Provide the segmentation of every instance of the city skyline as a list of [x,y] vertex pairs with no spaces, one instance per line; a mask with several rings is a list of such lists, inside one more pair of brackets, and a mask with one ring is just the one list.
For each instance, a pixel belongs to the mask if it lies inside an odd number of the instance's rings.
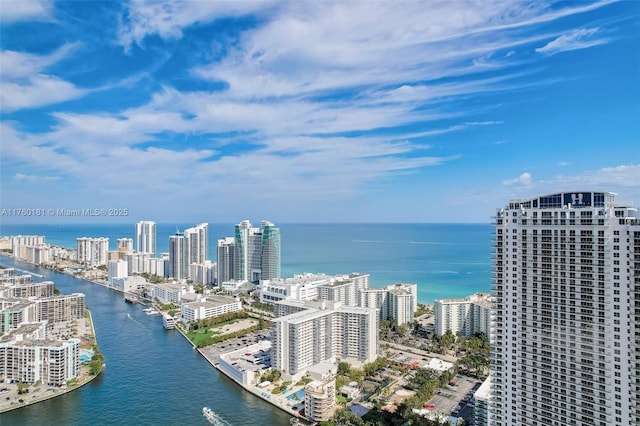
[[639,3],[606,0],[597,2],[525,3],[518,1],[486,4],[458,2],[322,2],[315,4],[292,2],[2,2],[0,13],[0,206],[4,209],[116,209],[114,216],[2,215],[3,223],[137,222],[151,217],[159,223],[227,223],[248,215],[271,218],[275,223],[374,222],[489,222],[495,207],[505,200],[561,191],[602,190],[617,192],[626,200],[640,201],[640,112]]

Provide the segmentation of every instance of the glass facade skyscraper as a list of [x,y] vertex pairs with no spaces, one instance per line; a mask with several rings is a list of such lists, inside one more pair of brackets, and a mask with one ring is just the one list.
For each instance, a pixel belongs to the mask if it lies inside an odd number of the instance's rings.
[[[261,228],[254,228],[249,221],[245,220],[235,226],[235,235],[232,242],[229,237],[218,241],[218,260],[219,282],[228,275],[225,271],[233,270],[232,279],[236,280],[256,282],[267,279],[271,280],[280,278],[281,253],[280,249],[281,245],[280,230],[271,222],[263,221]],[[233,249],[233,256],[229,251]],[[228,264],[233,261],[233,265]]]

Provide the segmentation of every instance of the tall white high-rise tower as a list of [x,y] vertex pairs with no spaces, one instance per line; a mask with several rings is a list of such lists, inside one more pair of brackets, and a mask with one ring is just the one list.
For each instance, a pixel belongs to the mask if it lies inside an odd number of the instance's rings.
[[184,233],[187,255],[187,264],[189,265],[193,263],[204,264],[207,259],[208,261],[208,223],[202,223],[190,228],[186,229]]
[[614,202],[615,194],[603,192],[562,192],[524,200],[513,200],[496,214],[495,254],[491,342],[492,350],[492,372],[488,424],[497,425],[637,425],[640,419],[639,402],[640,276],[640,224],[636,208]]
[[156,223],[152,221],[141,221],[136,224],[136,251],[144,253],[151,253],[152,257],[156,257]]
[[183,234],[177,231],[176,234],[169,237],[169,277],[177,279],[182,279],[187,277],[188,272],[187,251],[186,240]]

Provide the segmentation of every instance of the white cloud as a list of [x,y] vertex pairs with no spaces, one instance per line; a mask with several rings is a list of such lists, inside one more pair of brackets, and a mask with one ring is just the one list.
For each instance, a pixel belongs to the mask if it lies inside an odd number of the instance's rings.
[[33,108],[79,98],[85,95],[86,91],[77,88],[72,84],[53,76],[39,74],[29,78],[20,84],[7,82],[2,84],[2,91],[0,94],[0,103],[4,112],[9,112],[21,109],[29,108]]
[[127,12],[119,27],[119,43],[128,50],[132,44],[141,44],[145,37],[156,34],[164,39],[178,39],[183,37],[183,29],[197,23],[212,22],[219,18],[243,16],[266,8],[270,2],[264,1],[212,1],[156,0],[146,1],[142,0],[138,1],[133,0],[127,6]]
[[0,103],[3,112],[10,112],[21,109],[39,107],[82,97],[88,92],[83,89],[79,89],[75,85],[56,76],[48,75],[43,72],[49,67],[70,55],[80,47],[81,43],[69,43],[62,46],[49,55],[35,55],[23,52],[4,50],[0,51],[0,77],[2,81],[2,90],[0,94]]
[[[623,199],[640,199],[640,165],[629,164],[600,168],[601,169],[579,171],[573,174],[563,174],[547,178],[543,178],[533,181],[528,173],[524,173],[517,178],[504,181],[504,185],[513,185],[509,197],[502,195],[502,198],[527,198],[537,195],[567,191],[603,191],[623,194]],[[522,186],[513,184],[523,184]]]
[[[469,118],[469,111],[478,112],[478,103],[464,101],[478,95],[542,84],[540,79],[530,82],[536,70],[523,64],[514,51],[552,38],[524,27],[597,7],[602,3],[555,12],[537,4],[496,2],[489,8],[480,3],[434,2],[371,3],[363,2],[289,2],[285,3],[181,1],[132,1],[119,28],[119,42],[127,49],[136,44],[144,48],[145,37],[156,36],[165,40],[181,39],[184,29],[221,18],[257,14],[254,24],[244,29],[226,48],[223,59],[187,70],[199,78],[225,84],[222,90],[182,92],[168,85],[152,95],[150,102],[114,112],[54,112],[55,125],[37,134],[24,133],[11,123],[2,123],[2,166],[27,165],[22,169],[14,168],[8,175],[25,181],[66,173],[74,183],[100,194],[135,194],[144,186],[150,198],[190,197],[214,200],[258,197],[268,204],[335,202],[427,167],[457,161],[457,147],[427,146],[424,139],[467,129],[499,125],[503,121]],[[96,89],[80,89],[58,76],[47,75],[47,69],[75,51],[79,44],[67,44],[48,56],[2,51],[3,70],[2,106],[9,111],[74,99]],[[515,191],[536,186],[528,172],[503,183]],[[369,136],[381,128],[388,136]],[[446,124],[430,124],[446,118]],[[197,52],[207,59],[210,52]]]
[[0,75],[3,80],[12,79],[27,78],[35,73],[41,73],[48,67],[63,59],[81,47],[81,43],[77,42],[73,43],[67,43],[63,45],[50,54],[46,55],[37,55],[21,52],[6,50],[0,50],[0,63],[3,65],[0,68]]
[[592,28],[588,29],[583,29],[573,30],[560,36],[548,43],[543,47],[536,49],[536,52],[551,55],[562,52],[587,48],[608,43],[609,40],[604,38],[596,39],[592,37],[599,32],[599,28]]
[[512,185],[517,184],[527,186],[531,185],[532,181],[532,176],[529,172],[524,172],[516,178],[512,179],[504,180],[503,183],[505,185]]
[[33,175],[29,175],[17,173],[14,177],[15,180],[23,181],[36,182],[40,183],[43,182],[50,181],[54,181],[60,179],[60,177],[56,176],[47,176]]
[[53,19],[52,15],[54,3],[49,0],[29,0],[25,1],[15,0],[2,0],[0,3],[0,22],[4,24],[9,24],[20,21],[49,21]]
[[594,188],[602,190],[610,190],[606,187],[617,187],[640,188],[640,165],[630,164],[603,168],[595,170],[588,170],[576,175],[559,175],[549,182],[556,185],[561,185],[569,189],[584,188]]

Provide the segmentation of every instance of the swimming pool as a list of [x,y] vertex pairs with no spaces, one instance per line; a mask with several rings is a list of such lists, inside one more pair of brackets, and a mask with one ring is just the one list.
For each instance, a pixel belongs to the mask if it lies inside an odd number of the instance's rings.
[[305,393],[303,389],[301,389],[296,392],[289,395],[287,397],[288,400],[297,400],[302,401],[304,398]]

